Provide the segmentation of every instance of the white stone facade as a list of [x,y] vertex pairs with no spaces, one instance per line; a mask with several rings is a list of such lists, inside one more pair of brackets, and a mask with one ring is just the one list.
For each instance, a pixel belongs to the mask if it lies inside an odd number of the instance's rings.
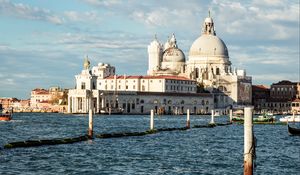
[[[153,67],[149,66],[148,75],[152,75],[156,76],[161,75],[179,75],[196,81],[206,89],[214,94],[215,108],[224,108],[231,107],[235,105],[242,105],[251,104],[252,90],[252,78],[246,75],[246,71],[234,68],[232,68],[227,47],[223,41],[216,34],[213,20],[210,16],[205,19],[203,24],[202,33],[193,43],[190,48],[188,59],[186,62],[185,57],[181,50],[177,46],[177,42],[174,33],[172,36],[163,47],[157,40],[157,37],[148,47],[148,52],[150,47],[153,52],[149,53],[149,62],[157,62],[155,69],[149,70]],[[154,49],[159,50],[154,58]],[[170,55],[169,51],[170,47],[173,49]],[[155,45],[151,44],[155,41]],[[160,52],[163,48],[164,52]]]
[[[114,75],[114,71],[110,71],[115,69],[107,64],[102,70],[101,68],[102,73],[97,72],[103,64],[99,63],[98,66],[94,67],[90,70],[86,67],[80,74],[75,76],[76,80],[76,89],[69,89],[68,100],[68,113],[87,113],[91,96],[94,113],[108,112],[112,108],[122,109],[123,113],[132,114],[140,114],[149,113],[152,108],[158,113],[178,114],[185,113],[188,108],[195,111],[193,113],[205,113],[211,110],[213,106],[213,99],[211,94],[207,93],[201,94],[197,93],[197,87],[196,82],[185,77],[175,76],[167,76],[163,75],[157,76],[122,76]],[[108,72],[103,76],[98,76],[105,72]]]
[[[252,90],[252,78],[246,75],[246,71],[232,68],[227,48],[225,44],[216,34],[213,20],[210,16],[205,19],[201,36],[196,39],[192,45],[189,52],[188,61],[177,43],[174,33],[163,46],[155,37],[148,47],[148,70],[146,76],[137,76],[115,75],[115,68],[107,64],[100,63],[90,70],[90,62],[86,59],[84,63],[84,69],[80,74],[75,76],[76,80],[76,89],[69,90],[69,102],[68,111],[72,113],[87,113],[88,100],[91,96],[95,112],[99,112],[114,108],[122,109],[124,113],[136,114],[139,113],[149,113],[150,109],[154,109],[159,113],[185,113],[187,108],[196,113],[206,113],[215,108],[220,108],[224,109],[233,107],[235,105],[251,104]],[[201,94],[197,93],[200,86],[211,93],[205,93]],[[139,103],[142,98],[145,103]]]

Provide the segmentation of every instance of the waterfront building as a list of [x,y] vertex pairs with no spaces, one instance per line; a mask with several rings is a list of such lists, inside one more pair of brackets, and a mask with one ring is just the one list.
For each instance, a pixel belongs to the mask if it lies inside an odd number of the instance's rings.
[[291,104],[291,110],[292,114],[294,111],[296,114],[300,114],[300,98],[297,98],[293,100]]
[[38,88],[34,89],[31,91],[30,106],[30,110],[34,112],[38,112],[42,111],[49,112],[62,112],[64,111],[66,107],[60,105],[63,105],[63,101],[67,101],[63,99],[65,95],[66,97],[67,91],[58,87],[51,87],[48,89]]
[[0,109],[5,109],[13,107],[13,104],[17,101],[19,100],[16,98],[12,98],[2,97],[4,98],[0,98]]
[[254,107],[254,113],[260,113],[267,112],[266,109],[266,105],[270,98],[270,88],[266,87],[268,86],[260,85],[252,85],[252,104]]
[[[201,36],[196,39],[190,48],[188,60],[182,50],[179,47],[174,33],[165,44],[161,44],[158,40],[156,36],[148,47],[148,66],[147,75],[138,76],[134,75],[115,75],[115,67],[108,64],[99,63],[98,65],[90,69],[90,61],[86,58],[84,62],[84,68],[81,73],[75,76],[76,82],[76,88],[69,90],[68,99],[68,112],[75,113],[85,113],[88,111],[89,99],[92,98],[93,110],[97,112],[105,111],[112,108],[122,108],[124,113],[149,113],[150,109],[155,109],[157,113],[160,109],[166,113],[185,113],[187,108],[194,109],[194,113],[206,113],[212,109],[217,108],[224,112],[237,105],[247,105],[251,104],[252,89],[252,81],[251,77],[246,75],[246,71],[240,69],[232,68],[227,48],[225,44],[216,34],[213,20],[209,15],[204,22]],[[146,99],[150,99],[146,104]],[[144,102],[140,104],[140,99]]]
[[254,85],[252,88],[254,111],[257,113],[269,112],[282,114],[291,113],[294,111],[298,111],[298,103],[299,99],[298,96],[300,88],[299,87],[299,83],[286,80],[283,80],[276,83],[271,84],[270,88],[260,85]]
[[184,54],[177,44],[177,41],[174,34],[168,40],[164,45],[159,42],[156,37],[150,44],[148,47],[149,61],[148,72],[147,70],[148,75],[152,75],[156,76],[161,75],[169,75],[184,76],[192,80],[195,80],[199,86],[203,86],[207,90],[214,94],[214,100],[215,108],[227,108],[236,105],[247,105],[251,104],[252,89],[252,78],[246,75],[246,71],[245,70],[233,68],[229,58],[229,53],[226,45],[223,40],[218,37],[216,34],[213,18],[209,16],[204,21],[201,35],[193,43],[190,48],[189,54],[189,58],[187,61]]
[[197,87],[196,82],[185,77],[167,75],[151,76],[137,76],[115,75],[115,68],[108,64],[99,63],[98,65],[90,69],[90,63],[86,57],[84,64],[84,68],[81,73],[75,76],[76,82],[76,89],[69,89],[68,100],[68,112],[73,113],[85,113],[88,111],[89,99],[92,98],[93,110],[98,113],[104,112],[107,113],[110,109],[119,108],[123,109],[122,113],[137,114],[149,113],[151,109],[154,109],[156,113],[169,114],[176,114],[185,113],[187,109],[191,109],[193,113],[208,113],[213,107],[213,99],[211,93],[197,93]]

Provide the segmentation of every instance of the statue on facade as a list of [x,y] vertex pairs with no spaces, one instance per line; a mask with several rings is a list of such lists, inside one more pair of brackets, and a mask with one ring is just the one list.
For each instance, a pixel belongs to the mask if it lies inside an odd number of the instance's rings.
[[89,62],[88,57],[86,57],[84,61],[84,62],[83,66],[85,70],[89,69],[90,67],[90,60]]

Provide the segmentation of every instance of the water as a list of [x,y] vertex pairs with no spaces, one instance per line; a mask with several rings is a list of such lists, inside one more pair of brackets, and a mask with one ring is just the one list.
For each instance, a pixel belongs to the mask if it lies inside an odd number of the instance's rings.
[[[172,175],[181,174],[243,174],[243,125],[237,125],[221,126],[213,128],[196,128],[184,131],[161,132],[156,134],[143,136],[105,139],[100,139],[72,144],[35,147],[29,148],[3,149],[3,145],[10,142],[34,139],[43,139],[80,136],[87,132],[88,118],[84,115],[42,114],[32,114],[15,114],[13,120],[9,122],[0,122],[0,174],[123,174],[168,174]],[[294,136],[289,136],[285,125],[255,125],[254,129],[258,142],[255,174],[300,174],[300,137]],[[128,116],[99,116],[94,116],[94,133],[100,133],[146,131],[149,127],[149,116],[132,115]],[[170,127],[185,127],[185,116],[162,116],[155,118],[155,128]],[[210,120],[210,116],[191,116],[191,125],[207,124]],[[215,122],[226,122],[226,117],[217,117]]]

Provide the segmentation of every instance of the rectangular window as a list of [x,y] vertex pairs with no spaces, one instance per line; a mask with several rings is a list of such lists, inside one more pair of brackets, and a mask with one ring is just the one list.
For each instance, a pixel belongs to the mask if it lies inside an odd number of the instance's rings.
[[85,82],[82,82],[81,85],[81,89],[86,89],[86,87]]

